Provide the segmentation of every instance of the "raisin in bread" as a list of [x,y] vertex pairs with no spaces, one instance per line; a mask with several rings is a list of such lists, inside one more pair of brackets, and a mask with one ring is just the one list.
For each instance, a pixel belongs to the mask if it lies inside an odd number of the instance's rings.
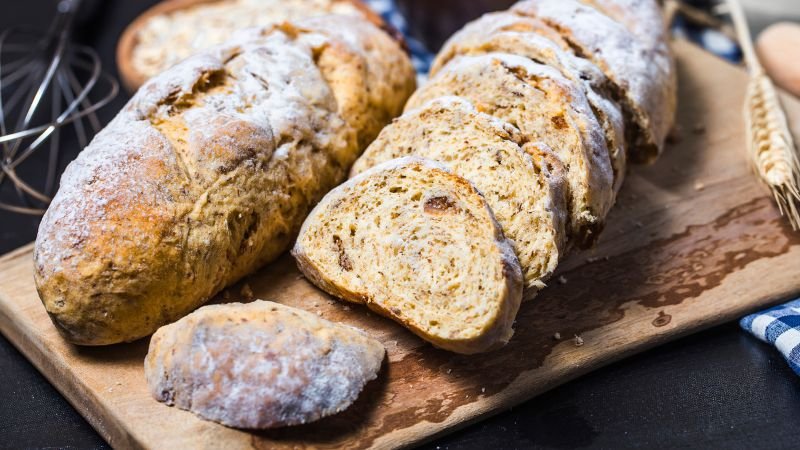
[[331,191],[315,208],[305,222],[292,252],[302,272],[319,287],[333,295],[348,301],[365,304],[370,308],[400,323],[422,338],[443,349],[468,354],[491,350],[505,344],[513,333],[512,325],[520,303],[522,291],[521,269],[511,246],[504,236],[484,198],[469,182],[430,160],[410,157],[392,160],[366,171]]
[[507,237],[512,243],[521,266],[525,284],[524,299],[532,298],[554,271],[565,251],[566,193],[563,167],[551,151],[542,144],[524,143],[517,129],[509,124],[477,111],[468,101],[458,97],[442,97],[406,113],[387,126],[352,167],[352,177],[374,166],[396,158],[414,155],[434,160],[443,164],[455,173],[471,181],[483,194]]

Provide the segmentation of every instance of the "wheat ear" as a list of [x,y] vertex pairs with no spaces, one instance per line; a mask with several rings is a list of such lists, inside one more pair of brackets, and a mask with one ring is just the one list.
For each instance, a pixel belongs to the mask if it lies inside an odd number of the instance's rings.
[[758,176],[772,192],[782,214],[786,216],[795,230],[800,229],[800,188],[800,168],[797,152],[785,114],[779,100],[777,90],[760,63],[754,50],[749,29],[739,0],[727,0],[731,15],[750,76],[745,97],[744,114],[749,155]]

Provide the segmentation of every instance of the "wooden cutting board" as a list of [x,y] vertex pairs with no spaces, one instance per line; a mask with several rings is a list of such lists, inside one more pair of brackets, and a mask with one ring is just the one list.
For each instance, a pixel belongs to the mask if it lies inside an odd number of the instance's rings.
[[[305,426],[253,433],[223,427],[152,400],[146,391],[142,365],[148,342],[99,348],[78,348],[65,343],[57,334],[40,303],[33,284],[31,245],[0,258],[0,331],[20,349],[114,448],[221,448],[232,449],[294,447],[395,447],[418,443],[511,406],[615,360],[800,294],[800,233],[792,233],[746,164],[741,109],[746,78],[744,72],[684,42],[676,45],[680,84],[679,137],[654,166],[632,168],[597,249],[569,257],[560,267],[561,278],[520,309],[514,338],[506,348],[486,355],[467,357],[436,350],[391,322],[357,307],[335,302],[305,281],[287,256],[229,290],[234,299],[246,282],[258,298],[271,299],[318,312],[325,318],[361,326],[385,344],[390,359],[379,379],[369,384],[353,407],[341,414]],[[792,117],[800,118],[800,103],[792,100],[787,105]]]

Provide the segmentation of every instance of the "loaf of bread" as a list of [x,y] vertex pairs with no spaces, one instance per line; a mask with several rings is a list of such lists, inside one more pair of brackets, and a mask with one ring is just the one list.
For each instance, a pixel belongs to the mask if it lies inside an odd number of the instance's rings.
[[258,300],[247,304],[239,303],[205,306],[174,323],[160,328],[152,337],[144,365],[147,384],[154,398],[169,405],[190,411],[203,418],[237,428],[260,429],[308,423],[344,410],[353,403],[366,384],[376,378],[385,355],[384,346],[357,329],[322,319],[311,313],[271,302]]
[[519,56],[502,53],[489,53],[477,56],[463,56],[453,60],[444,67],[409,99],[406,110],[420,106],[429,100],[448,95],[461,96],[471,101],[479,111],[492,115],[517,126],[526,140],[542,142],[552,149],[566,168],[566,176],[570,191],[570,218],[572,242],[583,247],[590,246],[603,228],[604,219],[614,202],[613,175],[604,132],[589,104],[583,87],[566,78],[554,69]]
[[[345,189],[332,191],[306,223],[294,251],[301,268],[313,282],[333,295],[374,305],[391,304],[390,315],[433,344],[456,351],[460,349],[442,345],[442,337],[418,328],[420,323],[440,323],[441,308],[424,300],[432,298],[429,289],[458,279],[458,290],[483,289],[486,277],[474,279],[466,271],[481,263],[443,265],[444,250],[424,259],[402,234],[395,244],[386,241],[411,222],[416,230],[431,230],[433,225],[421,226],[391,211],[419,208],[419,198],[401,198],[379,192],[393,183],[374,185],[363,182],[402,162],[395,158],[413,155],[435,160],[471,182],[482,192],[509,240],[520,263],[525,285],[524,298],[530,298],[542,287],[571,246],[585,247],[593,245],[621,186],[628,160],[649,161],[659,154],[673,119],[675,104],[675,73],[659,7],[651,0],[525,0],[505,12],[488,14],[464,27],[446,43],[432,65],[431,79],[410,98],[403,115],[387,126],[354,165]],[[443,244],[482,257],[487,253],[469,246],[486,238],[473,228],[463,228],[457,237],[442,231]],[[409,289],[395,281],[396,273],[434,273],[438,276],[413,281],[424,285]],[[407,176],[401,185],[403,194],[429,188],[432,177],[422,181]],[[474,331],[473,339],[489,332],[473,328],[470,322],[450,326],[449,332]],[[369,222],[374,216],[382,228],[364,234],[362,225],[348,229],[354,223]],[[411,251],[415,263],[398,270],[395,265]],[[416,301],[399,302],[397,297],[411,295]],[[488,298],[478,296],[473,303],[484,305]]]
[[505,344],[513,333],[512,325],[521,301],[522,287],[521,270],[511,245],[505,238],[484,198],[469,181],[426,159],[407,157],[392,160],[364,172],[328,193],[306,219],[292,252],[302,272],[318,286],[331,294],[351,302],[366,304],[369,308],[402,324],[424,339],[443,349],[468,354],[491,350]]
[[385,122],[398,113],[414,87],[415,73],[402,48],[380,29],[363,20],[342,16],[327,17],[245,32],[225,44],[192,57],[151,79],[64,172],[59,190],[41,223],[34,253],[36,284],[43,303],[55,324],[68,340],[77,344],[96,345],[136,340],[187,314],[225,287],[279,255],[289,247],[311,206],[347,175],[350,165]]
[[352,177],[372,167],[399,157],[415,155],[441,162],[455,173],[469,180],[482,192],[518,256],[525,284],[524,299],[532,298],[554,271],[561,255],[565,251],[566,195],[564,168],[555,155],[543,144],[525,143],[517,129],[510,124],[478,111],[467,101],[459,97],[441,97],[403,115],[386,128],[358,160],[351,170]]
[[193,54],[223,43],[239,30],[254,27],[262,28],[287,21],[293,21],[330,14],[345,15],[369,20],[378,25],[381,20],[359,0],[169,0],[158,3],[131,23],[122,34],[117,49],[117,59],[124,84],[133,92],[147,80]]

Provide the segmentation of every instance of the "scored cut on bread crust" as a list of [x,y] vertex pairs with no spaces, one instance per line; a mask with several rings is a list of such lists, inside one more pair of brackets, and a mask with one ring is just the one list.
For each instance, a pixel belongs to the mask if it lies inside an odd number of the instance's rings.
[[159,401],[194,413],[203,418],[237,428],[260,429],[308,423],[344,410],[354,402],[366,384],[377,377],[386,352],[381,343],[355,328],[321,319],[316,314],[268,301],[257,300],[247,304],[238,303],[204,306],[174,323],[160,328],[152,337],[144,364],[145,377],[151,395]]
[[540,141],[552,149],[566,169],[570,203],[570,219],[568,240],[581,247],[591,246],[603,228],[605,217],[614,202],[614,180],[604,132],[592,111],[582,87],[564,77],[554,69],[534,62],[524,57],[501,53],[490,53],[476,56],[461,56],[451,61],[409,99],[405,110],[413,109],[437,97],[454,95],[466,98],[480,111],[509,122],[520,130],[524,139],[534,142]]
[[512,54],[525,57],[558,70],[567,78],[579,85],[583,86],[590,105],[605,133],[606,145],[614,174],[614,193],[618,192],[623,182],[627,164],[627,147],[623,114],[618,105],[614,102],[611,83],[598,67],[589,61],[564,51],[555,42],[529,30],[535,20],[505,12],[487,14],[467,25],[447,41],[433,63],[431,72],[433,76],[442,67],[455,57],[462,55],[478,55],[495,52]]
[[607,16],[593,7],[585,5],[576,0],[525,0],[517,3],[509,10],[513,13],[536,19],[551,29],[546,32],[558,31],[569,46],[562,48],[595,63],[615,84],[620,101],[631,119],[630,125],[635,125],[636,142],[630,155],[636,162],[651,162],[658,156],[663,148],[666,137],[672,125],[677,104],[677,90],[674,66],[666,41],[662,46],[650,47],[622,24]]
[[532,298],[552,274],[565,251],[566,191],[563,166],[544,144],[525,144],[517,129],[505,122],[477,111],[467,100],[457,97],[442,97],[431,101],[420,108],[407,112],[387,126],[351,168],[351,178],[374,166],[396,158],[413,155],[434,160],[443,164],[455,173],[472,182],[485,197],[506,236],[512,243],[520,263],[525,283],[524,300]]
[[480,192],[468,181],[452,173],[439,163],[416,157],[407,157],[392,160],[369,169],[329,192],[306,219],[292,252],[300,269],[314,284],[333,295],[348,301],[365,304],[374,311],[393,319],[436,346],[454,352],[468,354],[492,350],[505,344],[513,333],[512,325],[521,301],[522,277],[518,260]]

